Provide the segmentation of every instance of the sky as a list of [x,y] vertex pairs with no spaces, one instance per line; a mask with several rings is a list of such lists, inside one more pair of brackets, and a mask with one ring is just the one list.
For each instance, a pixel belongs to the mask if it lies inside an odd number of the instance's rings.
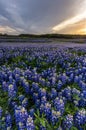
[[86,34],[86,0],[0,0],[0,33],[15,34],[27,33],[32,34],[40,34],[51,33],[70,34]]

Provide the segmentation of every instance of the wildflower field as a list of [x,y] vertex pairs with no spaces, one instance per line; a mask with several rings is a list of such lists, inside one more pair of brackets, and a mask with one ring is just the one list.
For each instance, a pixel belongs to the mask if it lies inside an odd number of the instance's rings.
[[16,42],[16,45],[8,45],[0,46],[0,130],[86,130],[86,46],[72,46],[53,44],[31,44],[18,46]]

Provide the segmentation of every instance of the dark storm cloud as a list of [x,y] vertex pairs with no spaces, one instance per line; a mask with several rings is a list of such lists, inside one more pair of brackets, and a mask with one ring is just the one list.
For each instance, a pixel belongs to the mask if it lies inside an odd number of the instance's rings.
[[7,26],[16,30],[17,31],[24,33],[46,33],[51,31],[53,26],[60,23],[61,22],[69,18],[77,13],[78,8],[79,7],[75,5],[79,5],[81,0],[47,0],[0,0],[0,26]]

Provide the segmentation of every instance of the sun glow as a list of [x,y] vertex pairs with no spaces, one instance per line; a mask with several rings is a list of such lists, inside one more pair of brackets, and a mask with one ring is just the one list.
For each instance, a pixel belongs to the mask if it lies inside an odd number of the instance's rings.
[[62,33],[62,32],[66,33],[81,34],[86,34],[86,0],[83,0],[83,1],[80,6],[80,8],[77,15],[70,18],[64,21],[57,25],[52,28],[52,32],[55,33],[57,32],[60,33],[58,32]]
[[86,11],[82,14],[80,14],[74,17],[63,22],[58,25],[54,26],[52,29],[54,32],[57,31],[61,30],[65,28],[78,22],[81,21],[81,20],[86,18]]
[[84,34],[82,35],[86,34],[86,28],[80,30],[80,34]]

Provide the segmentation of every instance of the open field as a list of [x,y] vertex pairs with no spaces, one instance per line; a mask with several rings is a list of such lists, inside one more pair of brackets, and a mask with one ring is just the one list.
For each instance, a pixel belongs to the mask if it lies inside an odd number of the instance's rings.
[[72,41],[64,42],[60,42],[55,40],[51,42],[35,43],[17,42],[10,42],[0,43],[0,130],[86,130],[86,43],[82,44],[76,44]]
[[26,34],[22,34],[18,35],[0,35],[0,43],[7,42],[12,42],[16,43],[14,42],[23,43],[54,43],[52,42],[56,43],[54,42],[58,43],[56,42],[65,43],[69,42],[70,44],[70,42],[73,43],[78,43],[76,44],[81,43],[82,44],[86,43],[86,35],[73,35],[59,34],[48,34],[42,35],[44,34],[40,35]]

